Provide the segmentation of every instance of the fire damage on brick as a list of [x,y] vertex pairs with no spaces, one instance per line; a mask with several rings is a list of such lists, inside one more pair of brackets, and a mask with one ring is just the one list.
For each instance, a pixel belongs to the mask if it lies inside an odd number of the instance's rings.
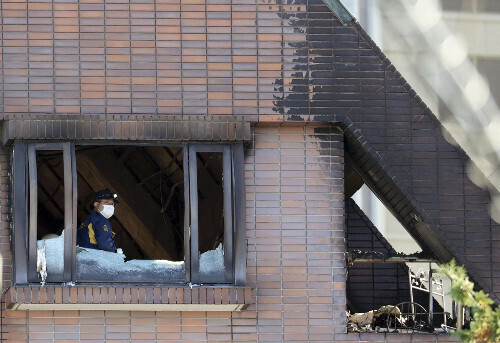
[[[411,301],[411,272],[406,263],[428,262],[445,263],[454,258],[466,266],[473,280],[498,302],[494,289],[490,246],[483,262],[473,256],[476,246],[488,246],[485,242],[493,239],[492,230],[497,224],[491,222],[483,203],[473,203],[474,218],[467,219],[465,197],[458,199],[455,194],[487,198],[487,194],[478,192],[464,172],[466,161],[462,152],[444,139],[440,131],[440,124],[406,81],[359,25],[339,25],[326,13],[318,9],[315,3],[307,3],[307,13],[281,13],[280,17],[296,32],[302,32],[307,23],[307,38],[302,41],[286,42],[282,47],[288,49],[287,61],[292,64],[292,71],[274,81],[273,111],[292,121],[313,120],[339,122],[344,133],[345,153],[344,181],[347,219],[347,304],[351,313],[365,313],[378,310],[389,304],[412,303],[411,310],[422,307],[427,313],[433,306],[433,314],[426,314],[427,324],[420,327],[420,331],[448,330],[447,326],[452,325],[459,309],[449,306],[445,309],[429,296],[426,288],[415,290],[415,298]],[[350,198],[364,183],[370,188],[398,220],[423,251],[415,254],[405,255],[398,254],[374,227]],[[467,224],[478,231],[474,242],[464,239]],[[440,217],[440,210],[458,211],[458,218]],[[356,49],[349,49],[342,43],[358,37]],[[425,139],[428,144],[426,151],[417,145]],[[458,229],[462,231],[460,240],[454,239]],[[342,42],[335,41],[338,34],[343,37]],[[426,173],[423,179],[416,176],[420,173]],[[437,315],[440,311],[450,313]],[[418,186],[427,188],[419,191]],[[386,106],[389,101],[395,105]]]
[[363,185],[363,179],[352,164],[352,160],[348,158],[345,170],[346,178],[346,193],[349,197],[346,203],[346,236],[347,250],[345,254],[347,270],[347,332],[431,333],[435,334],[446,333],[457,327],[457,306],[445,298],[449,290],[441,275],[435,273],[435,267],[439,260],[428,246],[424,246],[421,251],[409,254],[397,252],[373,224],[351,197]]

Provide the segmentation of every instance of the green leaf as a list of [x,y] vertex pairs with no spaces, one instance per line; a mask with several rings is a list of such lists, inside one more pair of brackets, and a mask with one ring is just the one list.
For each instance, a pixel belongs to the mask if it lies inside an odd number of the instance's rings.
[[470,307],[473,314],[474,319],[470,324],[470,329],[457,331],[453,334],[459,337],[462,342],[470,343],[481,342],[500,342],[500,308],[492,309],[493,301],[484,291],[474,291],[474,284],[468,278],[465,268],[461,266],[457,266],[455,261],[453,260],[448,263],[441,266],[439,272],[448,276],[452,282],[451,293],[451,297],[460,305]]

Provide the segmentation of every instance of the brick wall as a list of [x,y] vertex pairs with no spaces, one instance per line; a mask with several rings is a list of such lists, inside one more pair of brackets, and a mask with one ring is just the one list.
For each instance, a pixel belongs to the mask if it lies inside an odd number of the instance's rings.
[[11,212],[10,205],[10,196],[9,192],[11,187],[10,180],[10,158],[11,158],[9,149],[1,147],[0,150],[0,269],[2,272],[0,276],[0,283],[2,291],[11,285],[12,275],[12,269],[13,265],[10,242],[10,218],[9,216]]
[[[97,341],[157,342],[188,341],[211,342],[222,341],[271,342],[343,342],[401,340],[396,336],[387,335],[344,334],[346,298],[345,292],[343,162],[343,134],[335,127],[300,126],[256,127],[253,132],[252,145],[245,150],[245,168],[248,254],[247,259],[247,286],[254,288],[251,307],[241,312],[185,312],[67,311],[8,311],[2,306],[2,339],[8,342]],[[10,262],[8,244],[4,244],[2,254],[5,261]],[[3,177],[1,186],[8,188],[9,178]],[[437,336],[426,336],[426,342],[438,340]],[[4,230],[1,238],[8,241],[8,231]],[[9,273],[7,271],[4,282],[8,284]],[[448,337],[440,337],[438,341],[447,341]]]
[[[48,1],[4,0],[0,2],[2,26],[0,108],[2,119],[14,115],[53,114],[76,115],[82,114],[108,116],[113,114],[231,115],[262,123],[301,122],[342,122],[350,147],[354,141],[362,143],[358,147],[369,156],[366,173],[373,176],[376,167],[381,196],[393,200],[392,206],[409,218],[409,204],[418,211],[460,262],[465,263],[479,285],[494,294],[500,291],[498,270],[493,252],[500,246],[499,225],[488,218],[489,195],[473,184],[466,175],[467,159],[460,150],[447,142],[437,121],[406,82],[357,24],[343,26],[321,0],[301,0],[290,3],[276,1],[246,0],[215,2],[211,0],[112,0],[60,0]],[[266,325],[258,323],[259,333],[273,338],[284,336],[284,326],[271,310]],[[298,223],[291,221],[307,218],[296,208],[280,207],[281,223],[287,230]],[[343,235],[334,230],[331,275],[341,278],[334,268],[343,269],[339,248]],[[2,247],[8,244],[5,196],[9,183],[2,183]],[[344,294],[344,279],[334,279],[333,292]],[[345,299],[335,296],[334,315],[339,317]],[[6,279],[11,271],[9,253],[2,251]],[[335,316],[331,332],[314,331],[318,336],[330,334],[342,327]],[[332,318],[307,318],[313,324],[332,322]],[[259,127],[254,136],[256,145],[260,130],[294,130],[288,127],[278,129]],[[306,190],[315,189],[311,182],[323,182],[319,179],[306,179]],[[276,219],[276,214],[254,216],[256,229],[258,218]],[[5,178],[7,157],[3,154],[1,178]],[[258,190],[277,185],[255,184],[250,186]],[[308,287],[316,287],[317,281],[303,280]],[[269,149],[268,155],[289,151]],[[271,250],[260,254],[275,256],[277,251]],[[310,298],[319,301],[327,297],[319,295]],[[273,206],[259,211],[277,211]],[[314,256],[322,256],[326,251],[317,251]],[[297,190],[300,184],[286,185]],[[309,252],[291,252],[303,256]],[[387,188],[387,178],[393,183]]]
[[[240,2],[194,0],[186,1],[85,1],[8,1],[2,1],[3,31],[4,103],[3,112],[12,113],[112,114],[117,113],[207,114],[272,115],[275,79],[282,79],[282,35],[290,37],[292,41],[305,38],[305,34],[298,35],[274,13],[283,11],[277,2],[238,1]],[[305,13],[306,7],[291,5],[287,8],[293,13]],[[287,55],[293,55],[293,47]],[[289,64],[288,73],[293,70]]]
[[247,218],[255,221],[255,230],[249,231],[248,239],[249,281],[255,282],[258,338],[263,341],[332,341],[334,333],[345,331],[345,280],[343,227],[344,215],[343,188],[343,151],[342,136],[339,132],[325,133],[311,127],[283,127],[279,128],[255,128],[254,149],[248,159],[246,176],[249,201]]
[[[34,311],[30,312],[13,311],[4,313],[2,339],[6,342],[108,342],[249,342],[284,342],[274,337],[284,337],[283,331],[300,331],[301,327],[278,327],[258,325],[263,320],[257,318],[256,312],[251,311],[239,313],[215,312],[157,312],[83,311]],[[457,338],[446,335],[404,334],[385,334],[369,333],[337,335],[337,339],[320,339],[319,335],[311,335],[311,340],[304,340],[305,334],[288,334],[289,341],[304,342],[314,341],[319,342],[376,342],[380,343],[413,342],[435,343],[440,342],[458,342]]]
[[[134,312],[112,311],[6,311],[2,311],[2,337],[7,341],[31,341],[84,340],[135,341],[139,342],[156,341],[313,341],[332,342],[336,333],[343,333],[345,329],[344,204],[343,196],[343,140],[341,131],[335,128],[299,125],[290,127],[258,127],[254,129],[252,144],[245,152],[248,256],[247,263],[247,286],[254,288],[252,304],[248,309],[240,312]],[[5,176],[1,187],[9,186],[9,179]],[[8,231],[4,230],[2,237],[8,240]]]

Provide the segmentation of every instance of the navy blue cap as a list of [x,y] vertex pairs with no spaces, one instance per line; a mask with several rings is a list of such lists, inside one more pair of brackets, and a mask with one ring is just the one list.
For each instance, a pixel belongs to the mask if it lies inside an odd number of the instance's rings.
[[92,202],[98,202],[103,199],[113,199],[115,204],[119,203],[119,200],[117,198],[117,194],[112,192],[108,189],[104,189],[97,192],[94,197],[94,201]]

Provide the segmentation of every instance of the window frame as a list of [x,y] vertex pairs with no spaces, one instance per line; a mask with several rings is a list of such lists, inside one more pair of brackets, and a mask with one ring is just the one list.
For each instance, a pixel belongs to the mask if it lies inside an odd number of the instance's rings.
[[[185,202],[184,220],[185,256],[185,285],[193,282],[207,284],[224,284],[244,287],[246,279],[245,191],[244,178],[244,155],[243,143],[235,142],[220,144],[186,143],[157,143],[108,142],[82,143],[73,141],[59,142],[42,142],[17,140],[13,143],[12,170],[12,207],[14,259],[14,281],[15,285],[39,283],[40,279],[36,272],[37,229],[36,214],[37,201],[36,150],[59,150],[63,151],[65,203],[64,226],[65,230],[64,247],[64,270],[62,278],[55,280],[46,280],[50,282],[75,282],[82,284],[95,282],[77,280],[76,255],[77,205],[77,177],[75,145],[124,145],[147,146],[182,146],[183,150],[185,182],[184,192]],[[197,214],[192,206],[193,197],[192,192],[193,173],[192,166],[197,164],[190,161],[190,154],[203,151],[224,151],[224,175],[229,172],[232,177],[224,179],[224,208],[232,216],[226,225],[225,234],[228,229],[232,240],[224,240],[227,249],[225,278],[224,282],[213,280],[201,280],[194,264],[198,262],[198,255],[193,259],[193,242],[198,240],[196,229],[192,227]],[[128,282],[103,282],[103,284],[123,284]],[[165,285],[180,284],[165,282]],[[230,187],[227,193],[225,187]]]
[[62,151],[63,155],[64,185],[64,228],[65,232],[64,241],[64,266],[62,278],[56,276],[54,280],[52,276],[50,282],[69,282],[75,279],[76,271],[76,224],[77,226],[76,211],[77,204],[76,165],[74,144],[67,142],[62,143],[36,143],[27,145],[28,179],[28,215],[28,281],[33,282],[37,279],[36,271],[37,263],[37,226],[38,196],[38,183],[36,159],[36,151]]
[[[224,242],[223,246],[225,271],[224,279],[224,283],[230,282],[233,278],[233,263],[232,259],[233,255],[233,235],[232,231],[233,223],[233,217],[231,205],[232,201],[232,178],[225,177],[225,175],[231,175],[231,163],[230,146],[226,145],[210,145],[193,145],[189,147],[189,168],[190,202],[191,216],[190,225],[191,237],[191,274],[193,283],[202,283],[200,274],[199,257],[199,244],[198,201],[197,190],[198,180],[197,176],[198,164],[197,153],[202,152],[221,152],[223,155],[223,187],[224,191],[223,196],[224,228]],[[209,276],[206,283],[217,283],[217,278]],[[227,192],[228,188],[231,191]]]

